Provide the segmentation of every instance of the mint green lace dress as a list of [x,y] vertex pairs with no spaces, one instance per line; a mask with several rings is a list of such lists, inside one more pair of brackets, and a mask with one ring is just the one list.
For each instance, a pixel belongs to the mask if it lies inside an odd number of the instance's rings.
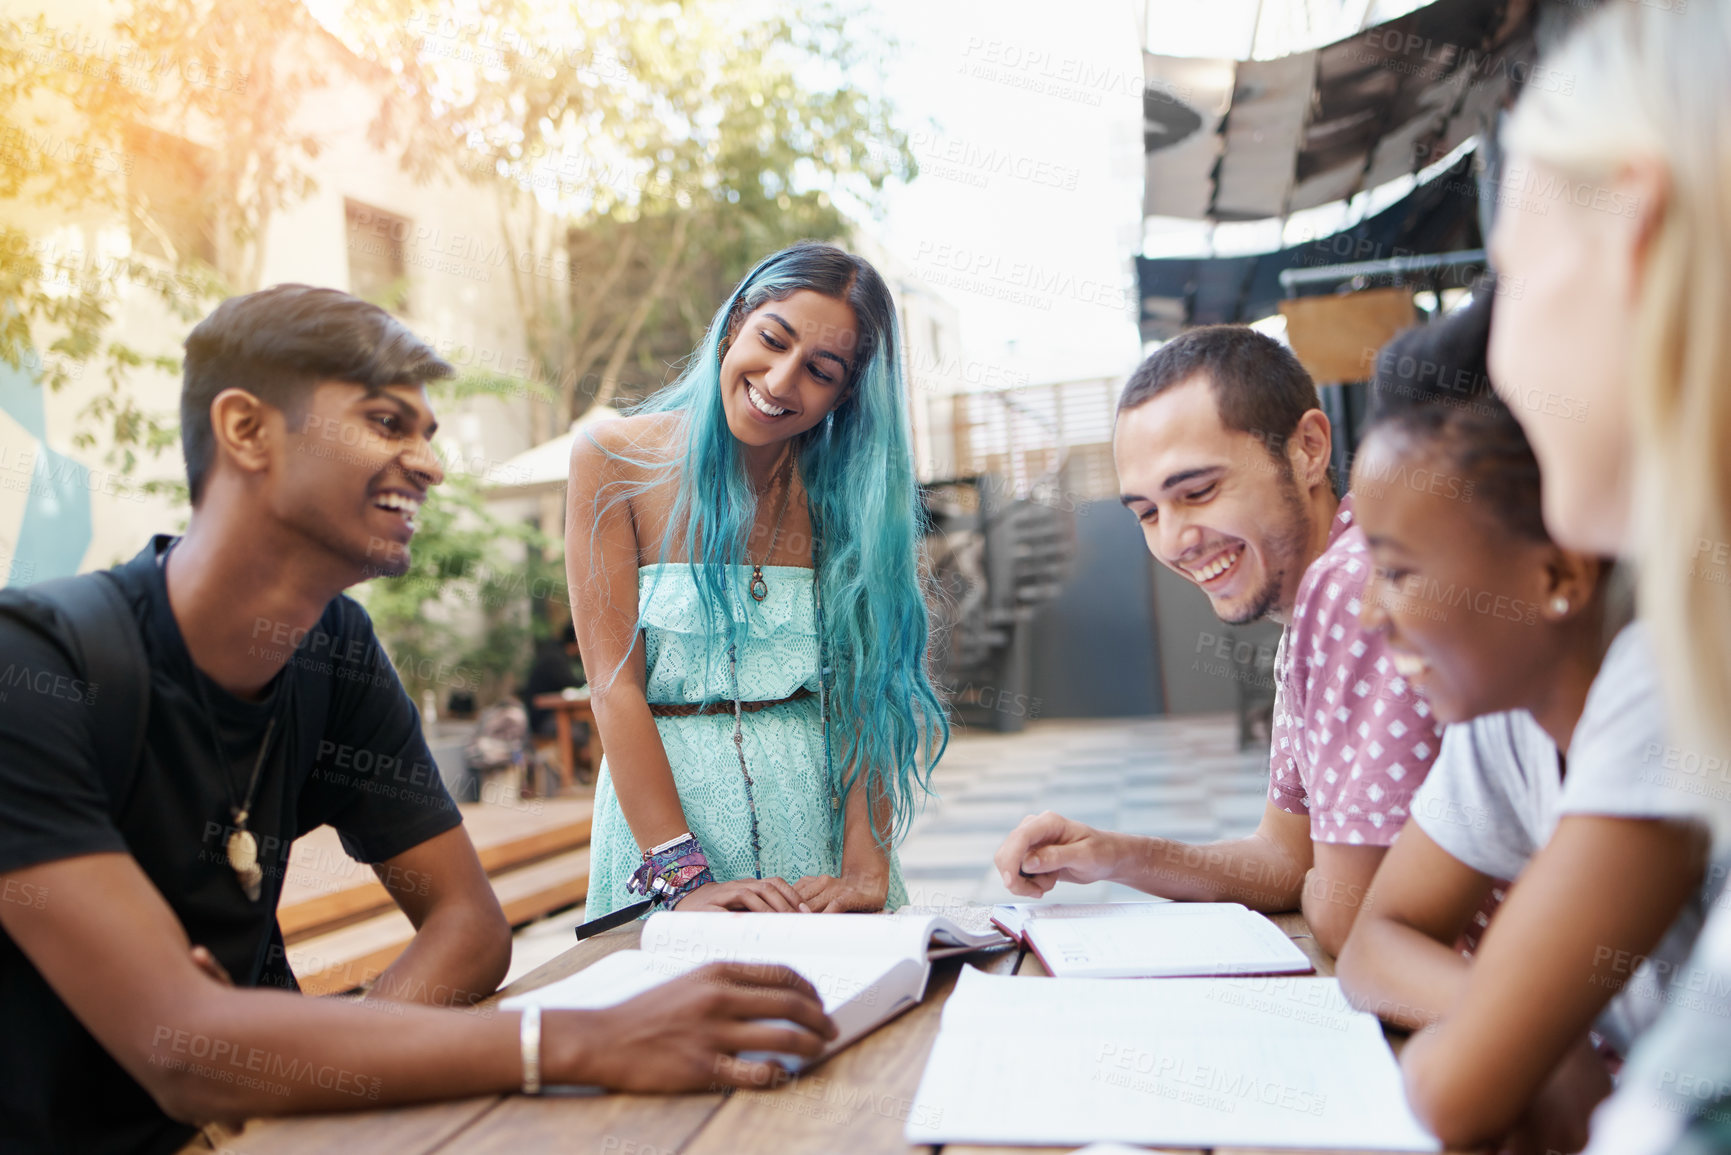
[[[823,757],[821,713],[817,696],[819,654],[812,573],[807,567],[764,566],[768,594],[761,604],[748,598],[733,611],[749,618],[749,633],[736,663],[741,701],[778,701],[805,687],[813,696],[743,714],[744,753],[754,784],[763,876],[788,879],[841,873],[841,839],[831,831],[832,792]],[[729,714],[659,717],[655,718],[690,830],[703,847],[717,882],[755,878],[750,809],[733,740],[735,721]],[[713,631],[705,628],[695,583],[687,564],[641,566],[638,577],[645,633],[648,701],[658,704],[698,703],[712,697],[732,701],[733,688],[725,649],[706,662]],[[596,785],[591,871],[586,916],[592,920],[638,899],[624,888],[642,853],[619,807],[606,757]],[[904,905],[908,899],[899,863],[892,850],[888,909]]]

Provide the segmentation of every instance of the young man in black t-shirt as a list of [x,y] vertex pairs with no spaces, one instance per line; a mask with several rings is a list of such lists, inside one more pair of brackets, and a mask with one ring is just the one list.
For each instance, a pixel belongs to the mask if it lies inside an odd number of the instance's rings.
[[[452,369],[387,313],[336,290],[283,286],[227,301],[188,336],[181,423],[195,512],[184,538],[159,537],[115,573],[149,666],[144,753],[129,776],[100,763],[106,717],[80,666],[74,628],[46,601],[23,592],[19,616],[0,615],[0,652],[10,669],[0,688],[0,1102],[0,1150],[174,1151],[195,1123],[505,1091],[524,1085],[533,1033],[520,1034],[519,1016],[452,1013],[495,989],[510,961],[510,930],[421,736],[419,720],[360,606],[341,592],[364,578],[406,571],[416,511],[443,473],[430,444],[436,425],[423,385]],[[542,1081],[661,1091],[763,1081],[769,1068],[735,1058],[741,1049],[814,1055],[833,1031],[813,991],[789,971],[717,967],[607,1012],[548,1012],[536,1051]],[[409,949],[374,982],[368,999],[391,1001],[391,1012],[297,994],[274,916],[292,841],[328,822],[354,858],[370,864],[418,931]],[[797,1029],[752,1021],[792,1019]]]

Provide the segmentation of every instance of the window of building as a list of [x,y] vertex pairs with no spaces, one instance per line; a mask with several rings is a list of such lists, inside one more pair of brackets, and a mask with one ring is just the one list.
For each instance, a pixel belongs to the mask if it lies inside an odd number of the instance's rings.
[[346,197],[345,204],[350,290],[353,294],[396,313],[403,314],[409,312],[409,289],[407,254],[412,225],[407,218]]
[[196,260],[212,267],[216,262],[215,216],[210,206],[212,161],[208,150],[185,139],[139,126],[127,133],[127,147],[133,162],[127,177],[128,221],[134,255],[161,260],[180,266]]

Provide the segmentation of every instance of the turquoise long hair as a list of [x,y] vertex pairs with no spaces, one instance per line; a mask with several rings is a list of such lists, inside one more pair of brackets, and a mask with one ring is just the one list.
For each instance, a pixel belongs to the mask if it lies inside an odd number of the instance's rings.
[[745,277],[714,316],[702,343],[677,379],[631,411],[681,414],[684,451],[665,463],[629,459],[656,480],[628,488],[638,492],[677,474],[677,497],[659,551],[663,562],[679,544],[691,567],[705,621],[731,623],[731,637],[714,637],[708,658],[726,663],[729,643],[743,648],[748,626],[730,607],[746,604],[746,542],[758,508],[739,444],[726,423],[719,370],[727,346],[746,316],[763,304],[807,289],[850,305],[858,334],[848,396],[824,421],[794,439],[791,448],[810,499],[816,537],[823,613],[822,652],[828,663],[829,738],[837,792],[846,798],[863,776],[868,798],[887,794],[895,811],[891,831],[872,830],[879,843],[902,838],[950,736],[947,716],[927,670],[929,621],[918,556],[923,520],[913,462],[895,307],[885,282],[869,262],[829,244],[801,243],[765,258]]

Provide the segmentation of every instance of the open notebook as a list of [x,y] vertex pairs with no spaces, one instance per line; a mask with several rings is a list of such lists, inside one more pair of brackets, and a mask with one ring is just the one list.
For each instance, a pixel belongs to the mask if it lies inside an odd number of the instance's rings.
[[969,931],[945,916],[921,914],[872,915],[705,912],[659,912],[646,919],[640,949],[617,952],[562,980],[501,1002],[501,1009],[512,1010],[535,1002],[546,1009],[596,1009],[624,1002],[672,978],[709,963],[730,961],[780,963],[811,981],[839,1032],[824,1054],[824,1058],[922,1000],[932,960],[1010,944],[997,930]]
[[943,1011],[940,1029],[909,1115],[904,1137],[912,1144],[1071,1145],[1101,1141],[1180,1147],[1254,1147],[1436,1151],[1439,1146],[1408,1109],[1398,1066],[1375,1017],[1352,1009],[1334,979],[1279,977],[1212,979],[1182,978],[1142,983],[1088,979],[1044,981],[989,975],[966,966]]
[[1311,973],[1315,967],[1303,952],[1269,919],[1236,903],[1186,903],[1160,901],[1086,904],[1005,904],[994,908],[991,920],[1008,934],[1027,943],[1053,977],[1104,978],[1172,977]]

